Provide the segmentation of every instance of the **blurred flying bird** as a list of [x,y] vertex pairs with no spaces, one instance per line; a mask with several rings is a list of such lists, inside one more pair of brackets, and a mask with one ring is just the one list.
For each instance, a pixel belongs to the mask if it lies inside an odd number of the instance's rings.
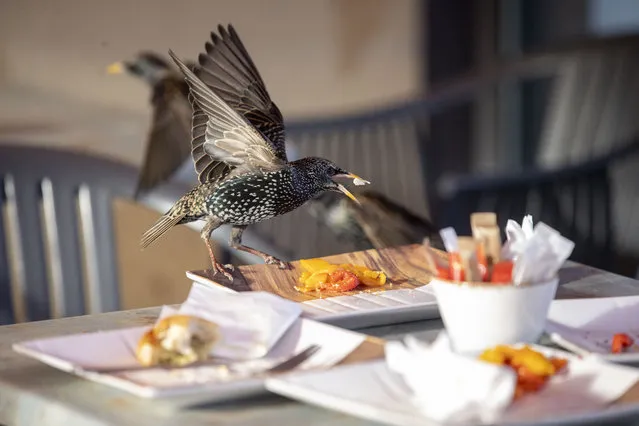
[[[111,74],[118,74],[126,72],[140,78],[150,85],[152,92],[150,101],[153,108],[151,125],[147,137],[144,157],[134,194],[135,199],[167,181],[184,163],[190,156],[191,122],[192,109],[188,97],[189,89],[181,72],[155,52],[143,51],[137,54],[133,60],[114,63],[107,68],[107,72]],[[195,64],[187,61],[187,67],[192,70]]]
[[403,206],[393,201],[384,195],[375,191],[368,190],[356,193],[360,204],[344,203],[342,198],[337,198],[331,193],[322,193],[308,204],[308,210],[316,219],[325,225],[340,239],[347,240],[355,244],[360,249],[376,248],[374,249],[421,243],[426,236],[433,247],[444,250],[443,243],[439,235],[439,229],[428,220],[415,214]]
[[198,220],[206,221],[201,233],[210,255],[214,274],[221,273],[231,280],[232,265],[223,265],[216,260],[211,242],[211,233],[223,224],[231,224],[230,246],[260,257],[268,264],[277,264],[281,268],[288,267],[284,262],[268,254],[243,245],[241,241],[243,231],[248,226],[292,211],[324,191],[342,192],[354,201],[355,197],[342,185],[332,179],[341,177],[354,179],[356,184],[366,182],[357,176],[342,169],[326,158],[308,157],[289,162],[285,151],[285,130],[281,112],[273,102],[257,69],[235,30],[230,24],[227,29],[220,25],[218,34],[211,32],[211,42],[205,43],[206,53],[199,54],[198,63],[193,72],[170,50],[170,55],[184,75],[190,89],[189,98],[193,109],[192,120],[192,155],[199,181],[198,185],[179,199],[142,237],[141,246],[146,247],[174,226]]

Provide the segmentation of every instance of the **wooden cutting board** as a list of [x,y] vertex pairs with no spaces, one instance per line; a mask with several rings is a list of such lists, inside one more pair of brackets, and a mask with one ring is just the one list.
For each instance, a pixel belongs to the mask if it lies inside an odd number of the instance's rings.
[[327,292],[307,294],[301,293],[294,288],[302,271],[298,261],[291,262],[288,270],[279,269],[276,265],[257,264],[240,266],[233,273],[234,279],[232,283],[221,274],[213,276],[210,270],[187,271],[187,277],[193,280],[225,287],[237,291],[264,291],[273,293],[290,300],[301,302],[309,300],[340,295],[349,295],[364,292],[375,292],[386,289],[415,288],[429,283],[433,276],[427,266],[423,245],[416,244],[376,250],[369,250],[322,257],[330,263],[348,263],[367,266],[372,269],[384,271],[387,276],[387,283],[382,287],[366,287],[361,285],[355,290],[348,292]]
[[[234,279],[232,283],[220,274],[213,276],[210,270],[195,270],[185,272],[188,278],[196,281],[224,287],[237,291],[264,291],[273,293],[290,300],[301,302],[321,298],[385,290],[418,287],[429,283],[432,277],[424,256],[424,248],[419,244],[415,244],[377,250],[369,250],[328,256],[322,258],[332,263],[350,263],[367,266],[372,269],[385,271],[388,283],[382,287],[367,287],[360,285],[355,291],[339,293],[329,292],[306,294],[300,293],[294,288],[302,271],[298,261],[290,262],[290,270],[282,270],[274,265],[259,264],[240,266],[233,273]],[[580,291],[564,287],[563,284],[588,278],[595,275],[601,275],[607,279],[627,279],[598,269],[579,264],[565,265],[559,272],[560,284],[555,298],[561,299],[568,298],[601,297],[591,291]],[[445,252],[434,250],[439,256],[446,257]]]

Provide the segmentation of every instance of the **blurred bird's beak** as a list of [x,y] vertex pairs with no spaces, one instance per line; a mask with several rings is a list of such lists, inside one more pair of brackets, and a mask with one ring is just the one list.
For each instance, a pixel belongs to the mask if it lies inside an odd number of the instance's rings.
[[354,174],[351,173],[347,174],[339,174],[334,176],[334,177],[339,178],[348,178],[353,179],[353,183],[357,186],[361,186],[363,185],[370,184],[370,182],[366,180],[365,180]]
[[107,67],[106,72],[109,74],[122,74],[124,71],[124,66],[122,62],[117,62],[112,64]]
[[346,189],[343,185],[339,184],[337,184],[337,189],[343,193],[352,200],[356,203],[361,206],[361,204],[351,192]]

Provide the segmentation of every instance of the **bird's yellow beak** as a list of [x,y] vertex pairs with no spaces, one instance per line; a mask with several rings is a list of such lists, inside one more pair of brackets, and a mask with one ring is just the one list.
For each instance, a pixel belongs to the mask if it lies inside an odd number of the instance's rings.
[[353,183],[357,186],[361,186],[363,185],[370,184],[370,182],[361,178],[361,177],[351,173],[347,173],[349,174],[341,174],[333,176],[339,179],[340,177],[353,179]]
[[356,203],[361,206],[361,204],[357,198],[341,184],[337,184],[337,188],[348,197]]
[[106,72],[109,74],[122,74],[124,71],[124,66],[122,62],[115,62],[107,67]]

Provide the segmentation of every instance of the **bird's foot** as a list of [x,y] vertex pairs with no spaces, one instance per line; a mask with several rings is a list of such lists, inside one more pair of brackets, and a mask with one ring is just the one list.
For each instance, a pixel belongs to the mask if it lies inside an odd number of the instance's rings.
[[278,259],[273,256],[268,256],[264,258],[265,263],[271,265],[276,264],[281,269],[289,269],[290,266],[288,262],[284,262]]
[[230,282],[233,282],[233,278],[232,274],[227,270],[229,270],[233,271],[234,269],[233,265],[224,265],[215,261],[213,263],[212,261],[212,266],[213,276],[217,275],[219,273],[223,274]]

